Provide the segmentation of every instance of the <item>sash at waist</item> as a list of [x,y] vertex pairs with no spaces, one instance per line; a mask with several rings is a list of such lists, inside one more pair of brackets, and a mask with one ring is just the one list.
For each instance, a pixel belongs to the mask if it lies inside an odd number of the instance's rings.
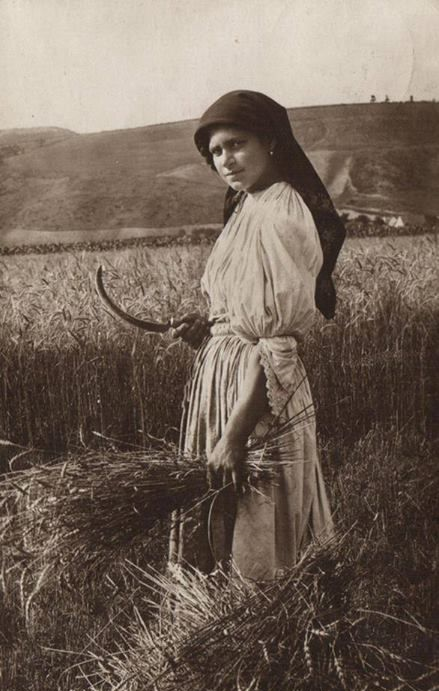
[[[241,335],[241,336],[232,330],[228,319],[222,319],[214,322],[210,327],[210,336],[219,336],[234,335],[241,338],[246,338]],[[290,334],[276,334],[276,338],[294,337],[297,341],[297,335],[292,333]],[[249,336],[246,340],[256,343],[259,339],[258,337],[253,337]]]

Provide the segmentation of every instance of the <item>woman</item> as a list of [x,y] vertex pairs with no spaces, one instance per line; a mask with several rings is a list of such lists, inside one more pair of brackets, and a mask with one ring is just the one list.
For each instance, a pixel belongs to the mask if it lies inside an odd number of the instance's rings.
[[273,578],[294,563],[311,537],[325,537],[331,534],[332,524],[317,452],[314,418],[300,424],[279,439],[275,455],[279,461],[276,480],[251,491],[241,492],[247,441],[264,433],[274,420],[283,421],[312,410],[312,399],[302,363],[297,354],[297,345],[312,326],[316,304],[328,318],[334,315],[335,293],[330,277],[345,233],[324,186],[292,134],[286,110],[267,96],[251,91],[234,91],[220,98],[203,115],[195,134],[196,147],[228,186],[225,203],[225,226],[209,258],[200,286],[209,303],[209,318],[188,314],[174,333],[199,349],[188,386],[181,429],[182,449],[193,454],[206,453],[211,484],[235,486],[220,493],[212,504],[183,517],[176,515],[170,542],[170,562],[190,563],[205,571],[230,558],[245,577],[260,579]]

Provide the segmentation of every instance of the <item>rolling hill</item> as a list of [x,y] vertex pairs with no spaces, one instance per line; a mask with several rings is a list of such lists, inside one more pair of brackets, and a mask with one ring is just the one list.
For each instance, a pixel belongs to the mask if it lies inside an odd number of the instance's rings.
[[[6,241],[12,231],[57,231],[113,229],[132,227],[161,227],[220,222],[224,188],[220,181],[201,160],[192,142],[195,121],[185,121],[131,129],[87,134],[80,134],[57,128],[0,130],[0,240]],[[439,104],[427,102],[320,106],[291,109],[289,113],[295,134],[311,158],[339,206],[384,211],[439,214]]]

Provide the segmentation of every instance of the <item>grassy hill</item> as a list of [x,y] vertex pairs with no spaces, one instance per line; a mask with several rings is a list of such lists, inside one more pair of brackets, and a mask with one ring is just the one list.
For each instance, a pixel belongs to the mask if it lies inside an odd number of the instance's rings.
[[[112,229],[131,227],[164,227],[188,224],[220,222],[224,187],[201,160],[192,142],[195,120],[132,129],[79,135],[59,128],[42,128],[0,131],[0,236],[4,241],[13,229],[54,231]],[[308,153],[328,186],[337,204],[357,208],[439,214],[439,104],[420,102],[322,106],[291,109],[289,113],[295,134]]]

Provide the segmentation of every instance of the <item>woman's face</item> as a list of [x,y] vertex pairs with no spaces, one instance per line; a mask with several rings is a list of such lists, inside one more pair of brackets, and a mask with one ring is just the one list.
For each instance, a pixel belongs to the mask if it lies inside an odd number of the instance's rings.
[[222,179],[229,186],[236,191],[250,192],[265,188],[275,180],[277,171],[270,153],[270,141],[264,141],[254,134],[245,130],[233,127],[221,127],[214,130],[210,137],[209,148],[215,168]]

